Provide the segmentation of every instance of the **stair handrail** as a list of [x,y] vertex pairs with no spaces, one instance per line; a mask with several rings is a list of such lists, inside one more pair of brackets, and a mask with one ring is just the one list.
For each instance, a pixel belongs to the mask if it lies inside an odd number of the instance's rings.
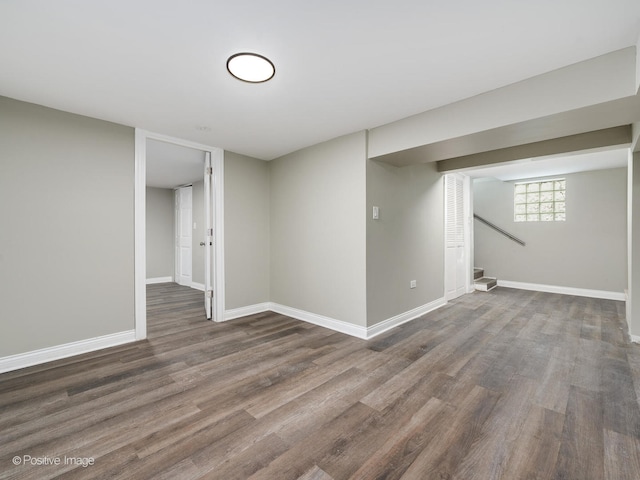
[[489,221],[478,215],[474,213],[473,217],[503,235],[524,247],[526,244],[524,241],[513,235],[501,228]]

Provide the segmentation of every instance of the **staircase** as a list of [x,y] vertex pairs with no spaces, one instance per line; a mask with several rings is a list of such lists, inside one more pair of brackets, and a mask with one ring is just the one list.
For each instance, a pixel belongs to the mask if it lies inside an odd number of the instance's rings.
[[497,286],[497,279],[493,277],[484,277],[484,269],[480,268],[474,268],[474,281],[475,289],[481,291],[489,291]]

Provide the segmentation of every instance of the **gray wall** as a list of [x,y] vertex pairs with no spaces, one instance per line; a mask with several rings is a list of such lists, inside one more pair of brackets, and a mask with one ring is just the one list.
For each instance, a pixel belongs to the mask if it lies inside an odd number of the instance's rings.
[[[368,327],[375,324],[443,297],[444,293],[443,199],[443,183],[434,163],[424,164],[400,168],[370,160],[367,164],[367,305]],[[379,207],[379,220],[372,220],[372,209],[374,205]],[[417,286],[414,290],[409,288],[411,280],[417,280]]]
[[0,98],[0,265],[0,357],[21,353],[134,329],[134,129],[1,97]]
[[174,258],[175,254],[174,241],[174,226],[175,209],[174,190],[170,189],[147,187],[146,192],[146,278],[174,277]]
[[269,163],[230,152],[224,152],[225,251],[225,274],[226,278],[225,299],[226,310],[269,302],[270,241],[269,234],[270,213],[269,206]]
[[271,300],[276,303],[361,326],[366,325],[366,133],[358,132],[298,151],[270,162],[271,186],[271,242]]
[[623,292],[627,285],[626,242],[626,220],[627,185],[626,168],[577,173],[561,176],[567,179],[567,222],[513,222],[513,182],[489,181],[474,181],[474,212],[494,223],[525,241],[527,245],[522,247],[500,235],[479,222],[475,221],[475,266],[485,268],[485,274],[502,280],[618,292]]
[[204,285],[205,277],[204,269],[205,269],[204,247],[200,246],[200,242],[204,241],[205,236],[204,195],[204,180],[192,183],[192,221],[196,226],[192,232],[192,282]]

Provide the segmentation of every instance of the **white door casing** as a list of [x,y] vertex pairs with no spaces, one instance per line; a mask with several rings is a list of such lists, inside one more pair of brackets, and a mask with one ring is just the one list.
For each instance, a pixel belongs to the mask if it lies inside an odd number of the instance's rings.
[[221,149],[136,128],[135,133],[135,163],[134,212],[135,224],[134,231],[135,271],[134,275],[135,333],[136,340],[141,340],[147,338],[146,305],[146,145],[147,139],[154,139],[177,145],[198,149],[211,154],[211,161],[214,175],[212,193],[213,198],[212,205],[214,231],[217,236],[213,246],[211,263],[216,266],[212,274],[215,280],[213,287],[215,292],[213,306],[213,321],[223,321],[225,309],[224,256],[224,153]]
[[214,239],[213,230],[213,206],[214,198],[212,186],[212,182],[213,172],[210,152],[205,152],[205,158],[204,181],[204,210],[205,234],[204,238],[205,274],[205,312],[208,320],[213,319],[214,303],[214,282],[213,273],[215,269],[213,262],[214,257],[213,252],[213,243]]

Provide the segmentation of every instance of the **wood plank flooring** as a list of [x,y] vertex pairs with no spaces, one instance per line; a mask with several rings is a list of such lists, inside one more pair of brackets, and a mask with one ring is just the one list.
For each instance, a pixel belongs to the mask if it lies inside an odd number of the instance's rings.
[[270,312],[216,325],[203,319],[202,293],[172,283],[148,286],[149,340],[0,375],[0,479],[88,479],[95,478],[142,479],[295,479],[306,480],[379,479],[640,480],[640,346],[628,343],[622,302],[505,289],[466,295],[429,314],[366,342]]

